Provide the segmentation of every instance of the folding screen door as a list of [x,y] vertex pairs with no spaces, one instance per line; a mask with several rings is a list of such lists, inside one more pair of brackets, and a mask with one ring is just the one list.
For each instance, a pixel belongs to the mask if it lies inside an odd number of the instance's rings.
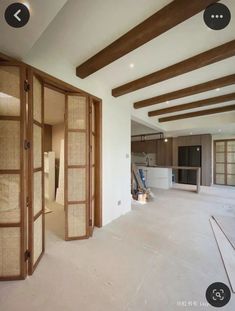
[[89,236],[88,208],[89,204],[89,142],[88,103],[88,97],[79,94],[69,93],[66,96],[65,119],[65,205],[66,221],[65,236],[66,240],[70,240],[86,238]]
[[28,170],[29,174],[29,249],[30,253],[29,262],[29,274],[32,274],[40,260],[44,252],[44,180],[43,176],[44,170],[43,136],[44,124],[44,91],[43,84],[39,77],[36,76],[31,69],[29,72],[29,98],[28,121],[28,142],[30,143],[29,148],[29,166]]
[[96,159],[95,155],[96,149],[96,125],[95,104],[93,100],[93,99],[90,100],[90,104],[89,113],[90,111],[89,118],[89,125],[90,131],[89,129],[90,137],[90,157],[89,161],[90,163],[90,202],[89,215],[90,235],[94,234],[93,233],[95,222],[95,183],[96,165],[95,161]]
[[26,262],[24,257],[26,249],[26,211],[25,182],[25,152],[24,148],[25,130],[25,123],[26,99],[24,87],[25,74],[25,70],[24,66],[20,66],[9,62],[5,63],[0,62],[0,280],[24,279],[26,275]]

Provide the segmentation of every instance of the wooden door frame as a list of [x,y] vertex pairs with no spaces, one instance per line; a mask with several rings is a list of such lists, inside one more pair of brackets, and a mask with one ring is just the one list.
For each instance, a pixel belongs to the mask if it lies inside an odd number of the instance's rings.
[[[0,118],[0,119],[5,120],[19,120],[20,124],[20,169],[16,170],[20,177],[20,193],[21,193],[19,202],[20,206],[20,221],[16,223],[1,223],[0,228],[6,228],[15,227],[13,228],[20,227],[20,273],[18,276],[8,276],[0,277],[0,281],[22,280],[26,278],[27,274],[27,262],[25,259],[25,254],[27,250],[27,233],[26,235],[27,227],[27,221],[26,186],[26,182],[27,178],[26,171],[26,152],[24,148],[24,142],[26,138],[26,93],[24,89],[24,82],[26,78],[26,65],[17,63],[13,60],[9,60],[5,63],[0,57],[1,66],[14,66],[19,68],[19,79],[20,83],[19,87],[20,91],[20,117],[5,117]],[[0,174],[15,174],[14,170],[2,170]]]
[[[213,183],[216,185],[222,185],[216,183],[216,143],[219,142],[224,142],[225,144],[225,152],[224,150],[225,158],[225,163],[224,161],[225,171],[224,173],[225,177],[225,184],[221,186],[228,186],[235,187],[227,184],[227,153],[227,142],[230,141],[235,141],[234,137],[233,139],[224,139],[214,140],[213,149],[214,149],[213,152]],[[221,153],[223,153],[222,151]]]
[[[28,111],[28,118],[27,139],[30,144],[28,164],[28,199],[29,197],[28,206],[28,248],[30,252],[29,260],[28,265],[28,274],[32,275],[39,263],[44,254],[45,250],[45,213],[44,190],[44,83],[42,79],[35,73],[33,69],[29,68],[27,71],[27,79],[29,84]],[[41,184],[42,190],[42,207],[40,211],[34,216],[34,173],[41,170],[42,174]],[[42,215],[42,251],[36,262],[34,264],[34,222]],[[41,91],[41,122],[34,120],[34,112],[33,110],[34,106],[33,97],[34,87],[33,78],[36,77],[41,83],[42,88]],[[34,124],[41,128],[41,165],[40,169],[34,167],[34,138],[33,140]]]
[[[102,227],[102,162],[102,99],[80,89],[72,85],[46,73],[38,69],[23,62],[10,57],[0,52],[0,61],[6,63],[6,65],[10,62],[15,64],[16,66],[25,67],[25,73],[21,83],[22,91],[24,88],[23,84],[26,79],[26,72],[32,70],[33,70],[34,74],[38,76],[43,83],[44,87],[48,87],[52,89],[57,90],[64,93],[69,92],[79,93],[82,95],[88,96],[88,99],[92,99],[95,103],[96,114],[97,134],[97,145],[96,151],[97,167],[95,175],[96,177],[96,185],[95,183],[96,191],[96,207],[97,205],[95,216],[95,226]],[[23,238],[21,241],[22,249],[21,256],[23,259],[27,251],[27,234],[24,240]],[[26,263],[22,260],[21,267],[22,275],[17,279],[24,279],[27,275]],[[26,227],[27,221],[27,210],[22,216],[22,220]],[[21,96],[21,100],[26,101],[26,93],[22,92]],[[26,207],[26,195],[21,201]],[[11,280],[14,278],[10,277],[6,280]],[[26,155],[22,155],[22,159]],[[24,115],[26,113],[24,110]],[[89,205],[88,208],[89,211]]]

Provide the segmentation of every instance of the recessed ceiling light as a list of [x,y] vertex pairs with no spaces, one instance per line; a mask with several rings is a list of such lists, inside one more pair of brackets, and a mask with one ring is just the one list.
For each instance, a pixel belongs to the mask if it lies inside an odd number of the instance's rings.
[[194,133],[190,132],[190,136],[191,135]]
[[216,88],[216,91],[220,91],[220,88]]
[[165,137],[164,142],[168,142],[168,139],[166,138]]
[[222,132],[222,130],[220,129],[218,129],[218,132]]
[[130,68],[134,68],[135,64],[134,66],[134,63],[131,63],[129,66]]
[[169,104],[169,101],[166,101],[167,104]]

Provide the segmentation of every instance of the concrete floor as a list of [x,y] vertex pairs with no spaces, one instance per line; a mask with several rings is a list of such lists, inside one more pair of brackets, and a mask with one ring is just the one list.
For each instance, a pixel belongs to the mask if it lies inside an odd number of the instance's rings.
[[[235,215],[235,193],[234,189],[215,188],[211,189],[203,188],[202,193],[198,195],[194,193],[180,190],[156,191],[154,201],[144,205],[134,205],[133,211],[101,229],[95,230],[93,239],[82,241],[66,242],[61,239],[61,235],[59,221],[53,224],[52,218],[54,213],[46,215],[51,219],[48,223],[46,252],[38,268],[33,276],[24,281],[0,283],[0,310],[5,311],[81,311],[138,311],[204,310],[216,310],[212,307],[206,306],[205,291],[211,283],[219,281],[229,284],[214,237],[209,222],[210,215]],[[235,297],[233,293],[230,303],[221,310],[235,311]],[[179,305],[191,302],[198,305],[193,307]],[[63,212],[58,219],[63,219]]]

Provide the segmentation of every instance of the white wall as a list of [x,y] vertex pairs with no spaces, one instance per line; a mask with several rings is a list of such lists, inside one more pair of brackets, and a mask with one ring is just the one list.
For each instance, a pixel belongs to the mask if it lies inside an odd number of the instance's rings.
[[[121,215],[131,210],[130,179],[130,157],[131,117],[130,109],[123,99],[116,99],[111,96],[110,89],[94,80],[82,80],[75,76],[75,66],[69,65],[66,59],[61,59],[60,62],[53,61],[45,56],[43,48],[37,47],[37,53],[30,57],[23,60],[31,65],[75,86],[91,93],[99,97],[103,100],[103,106],[102,125],[103,129],[102,138],[102,153],[103,157],[102,160],[103,170],[102,174],[103,180],[103,191],[102,195],[103,201],[103,224],[105,225]],[[118,201],[122,201],[119,206]]]
[[55,158],[58,159],[60,158],[60,154],[61,140],[65,139],[64,138],[64,123],[60,124],[57,124],[52,126],[52,151],[56,152],[55,153]]

